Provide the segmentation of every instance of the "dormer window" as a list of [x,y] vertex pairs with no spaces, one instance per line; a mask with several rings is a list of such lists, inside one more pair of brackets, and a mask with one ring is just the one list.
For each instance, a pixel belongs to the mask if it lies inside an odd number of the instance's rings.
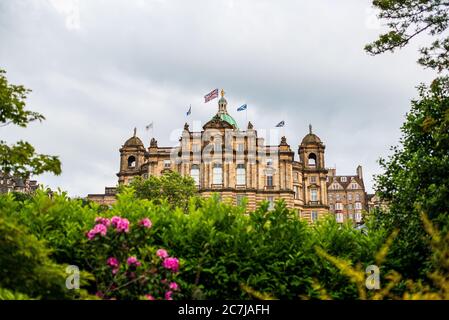
[[171,165],[171,164],[170,160],[164,160],[164,169],[170,169]]

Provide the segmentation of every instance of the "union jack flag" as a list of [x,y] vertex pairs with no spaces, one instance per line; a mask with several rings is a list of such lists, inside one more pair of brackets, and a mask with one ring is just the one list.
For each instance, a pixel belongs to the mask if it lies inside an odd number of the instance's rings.
[[215,89],[206,95],[204,96],[205,100],[205,104],[206,103],[211,100],[218,97],[218,89],[219,88]]

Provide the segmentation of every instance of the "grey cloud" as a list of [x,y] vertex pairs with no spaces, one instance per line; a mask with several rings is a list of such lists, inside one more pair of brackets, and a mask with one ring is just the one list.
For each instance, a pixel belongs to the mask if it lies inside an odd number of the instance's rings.
[[[67,29],[65,16],[53,6],[51,1],[37,0],[12,0],[0,2],[0,60],[11,82],[23,84],[33,89],[28,106],[47,115],[47,121],[24,130],[13,128],[3,129],[5,138],[12,142],[21,137],[32,141],[39,151],[61,156],[65,168],[61,177],[46,175],[39,177],[40,181],[53,187],[60,186],[73,195],[101,192],[105,185],[115,185],[119,147],[131,134],[136,125],[147,146],[151,133],[142,129],[152,120],[155,125],[153,132],[160,144],[171,145],[176,143],[175,130],[181,128],[186,120],[207,121],[216,110],[216,101],[204,104],[201,97],[214,87],[225,88],[230,111],[244,128],[245,114],[234,112],[238,105],[248,103],[248,117],[259,129],[271,129],[279,120],[286,120],[287,125],[283,132],[295,151],[310,122],[327,146],[327,162],[331,167],[336,163],[339,173],[352,173],[358,164],[364,165],[368,187],[372,186],[371,175],[380,172],[375,160],[389,153],[389,146],[397,143],[400,133],[399,129],[411,98],[416,95],[415,86],[420,82],[429,80],[432,76],[415,64],[418,44],[392,55],[370,57],[363,50],[364,45],[375,38],[381,32],[367,27],[369,0],[352,0],[339,3],[331,0],[307,1],[109,1],[79,0],[80,29]],[[190,103],[194,109],[190,120],[184,116]]]

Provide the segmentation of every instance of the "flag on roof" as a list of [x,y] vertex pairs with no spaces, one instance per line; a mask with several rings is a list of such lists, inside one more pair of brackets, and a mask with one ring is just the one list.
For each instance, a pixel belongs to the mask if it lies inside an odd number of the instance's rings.
[[205,100],[205,104],[206,103],[211,100],[218,97],[218,88],[211,91],[211,92],[204,96]]
[[145,127],[147,131],[148,130],[153,128],[153,122],[152,122]]
[[245,104],[241,106],[236,110],[239,111],[243,111],[247,109],[247,104]]
[[190,104],[189,109],[186,114],[188,117],[191,113],[191,106]]
[[284,127],[285,125],[285,121],[283,121],[279,122],[276,126],[277,127]]

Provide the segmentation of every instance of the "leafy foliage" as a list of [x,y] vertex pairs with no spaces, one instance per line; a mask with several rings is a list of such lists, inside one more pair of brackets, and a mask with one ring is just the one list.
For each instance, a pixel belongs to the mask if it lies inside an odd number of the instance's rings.
[[[66,281],[67,275],[65,271],[66,266],[57,264],[50,259],[50,250],[45,246],[45,242],[37,239],[34,235],[30,234],[28,230],[25,226],[18,223],[14,217],[7,215],[5,210],[0,210],[0,278],[1,296],[8,296],[13,292],[20,292],[20,294],[13,293],[13,298],[26,298],[25,294],[30,297],[50,299],[64,299],[85,297],[86,293],[84,290],[76,291],[66,289]],[[82,278],[87,280],[91,278],[87,273],[83,273]],[[7,197],[11,200],[12,197]]]
[[389,30],[385,33],[379,36],[379,39],[366,46],[365,50],[374,55],[404,47],[414,38],[419,35],[425,33],[437,39],[427,47],[421,48],[421,57],[418,62],[423,66],[434,69],[440,72],[449,68],[449,38],[445,34],[449,21],[448,10],[449,12],[449,3],[444,0],[373,0],[373,6],[380,10],[379,17],[385,21]]
[[400,232],[397,240],[391,249],[391,256],[395,257],[391,262],[391,267],[401,272],[404,276],[413,278],[423,276],[426,272],[431,248],[426,243],[427,235],[424,230],[420,215],[424,211],[445,233],[449,227],[449,94],[449,79],[445,77],[436,79],[428,89],[422,85],[419,89],[420,100],[413,101],[412,107],[402,128],[403,136],[401,140],[402,146],[393,148],[393,153],[388,160],[381,159],[380,163],[386,172],[376,178],[376,188],[382,198],[389,202],[389,211],[377,213],[378,227],[382,227],[391,232],[393,228],[399,228]]
[[[154,176],[150,176],[147,180],[140,177],[135,177],[129,185],[134,188],[136,198],[152,200],[156,204],[158,204],[165,200],[169,203],[186,210],[189,203],[189,199],[197,193],[197,187],[196,187],[193,179],[189,176],[183,176],[177,172],[169,171],[160,177]],[[124,186],[119,186],[119,193],[123,190]]]
[[[61,164],[58,157],[39,154],[36,153],[34,147],[26,141],[19,141],[14,145],[10,146],[4,141],[0,140],[0,171],[13,176],[27,178],[31,175],[38,175],[47,172],[52,172],[58,176],[61,172]],[[36,121],[41,121],[45,119],[43,115],[25,109],[26,106],[25,101],[30,90],[20,85],[15,85],[9,84],[5,75],[5,71],[0,69],[0,128],[12,124],[22,127],[26,127],[31,122]]]

